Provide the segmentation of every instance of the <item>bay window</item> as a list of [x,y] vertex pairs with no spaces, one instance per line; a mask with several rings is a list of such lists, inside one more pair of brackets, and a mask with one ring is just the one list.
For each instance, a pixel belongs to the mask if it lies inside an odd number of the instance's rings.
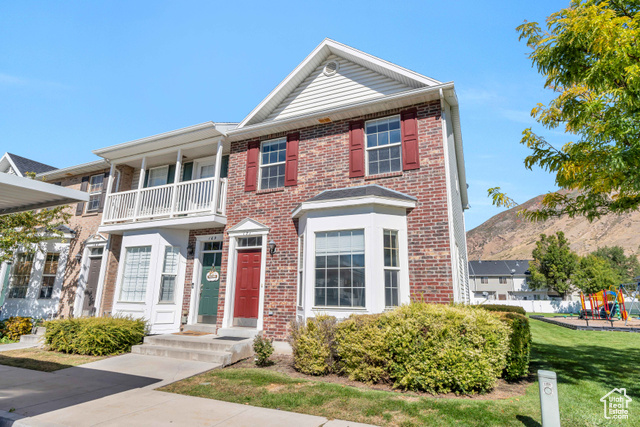
[[385,295],[385,307],[393,307],[398,306],[398,288],[400,268],[399,265],[399,255],[398,232],[394,230],[383,230],[384,273]]
[[166,246],[164,255],[163,270],[161,276],[160,293],[159,302],[170,303],[174,302],[174,293],[179,262],[179,248],[172,246]]
[[315,258],[315,306],[334,307],[365,307],[365,257],[364,230],[352,230],[325,232],[316,233]]
[[16,260],[13,266],[7,297],[10,298],[26,298],[26,296],[29,285],[33,265],[34,253],[20,253],[16,255]]
[[44,299],[50,299],[52,295],[53,288],[55,283],[56,275],[58,268],[59,259],[60,253],[47,253],[46,255],[43,273],[42,284],[41,283],[39,298]]

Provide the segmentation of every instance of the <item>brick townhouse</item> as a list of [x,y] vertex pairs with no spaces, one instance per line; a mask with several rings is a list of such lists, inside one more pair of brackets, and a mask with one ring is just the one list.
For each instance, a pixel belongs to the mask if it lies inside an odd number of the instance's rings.
[[70,227],[73,233],[67,265],[58,311],[62,315],[124,314],[149,319],[152,333],[176,332],[185,324],[216,327],[220,331],[263,331],[269,337],[287,338],[290,321],[325,313],[342,318],[354,313],[375,313],[417,299],[441,303],[470,301],[463,213],[468,204],[457,98],[453,83],[443,83],[328,39],[324,41],[240,123],[209,122],[93,151],[103,160],[41,174],[41,178],[93,192],[89,203],[76,205]]

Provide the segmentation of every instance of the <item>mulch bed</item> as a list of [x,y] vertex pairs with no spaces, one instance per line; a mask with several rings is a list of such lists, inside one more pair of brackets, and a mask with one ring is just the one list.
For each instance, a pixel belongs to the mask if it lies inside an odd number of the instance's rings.
[[269,359],[275,363],[266,367],[257,367],[254,362],[253,358],[248,358],[226,367],[223,369],[233,369],[242,368],[265,369],[275,371],[286,375],[292,378],[298,378],[307,380],[338,384],[362,389],[386,391],[406,395],[407,400],[420,397],[443,398],[451,398],[481,400],[493,400],[513,398],[524,395],[527,387],[535,381],[535,376],[531,375],[527,378],[520,381],[511,383],[501,379],[499,379],[494,389],[489,393],[481,395],[458,395],[451,393],[435,395],[424,392],[410,392],[394,389],[391,384],[382,383],[376,384],[368,384],[351,380],[347,377],[334,374],[323,376],[314,376],[302,374],[293,368],[293,356],[278,354]]

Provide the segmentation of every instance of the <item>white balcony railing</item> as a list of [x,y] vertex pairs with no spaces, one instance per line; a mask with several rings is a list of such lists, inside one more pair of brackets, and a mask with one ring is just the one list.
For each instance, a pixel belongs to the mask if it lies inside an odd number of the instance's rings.
[[227,178],[220,179],[218,200],[214,202],[215,178],[201,179],[136,190],[108,194],[105,204],[103,216],[103,223],[108,223],[147,220],[154,218],[168,218],[193,214],[205,213],[209,212],[224,215],[226,210],[226,202]]

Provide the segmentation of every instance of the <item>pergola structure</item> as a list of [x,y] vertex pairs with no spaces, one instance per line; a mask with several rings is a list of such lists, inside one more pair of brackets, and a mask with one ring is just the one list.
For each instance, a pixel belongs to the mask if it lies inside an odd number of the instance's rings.
[[89,198],[88,193],[75,190],[28,178],[21,177],[10,174],[0,173],[0,215],[4,215],[13,213],[64,205],[79,202],[88,202]]

